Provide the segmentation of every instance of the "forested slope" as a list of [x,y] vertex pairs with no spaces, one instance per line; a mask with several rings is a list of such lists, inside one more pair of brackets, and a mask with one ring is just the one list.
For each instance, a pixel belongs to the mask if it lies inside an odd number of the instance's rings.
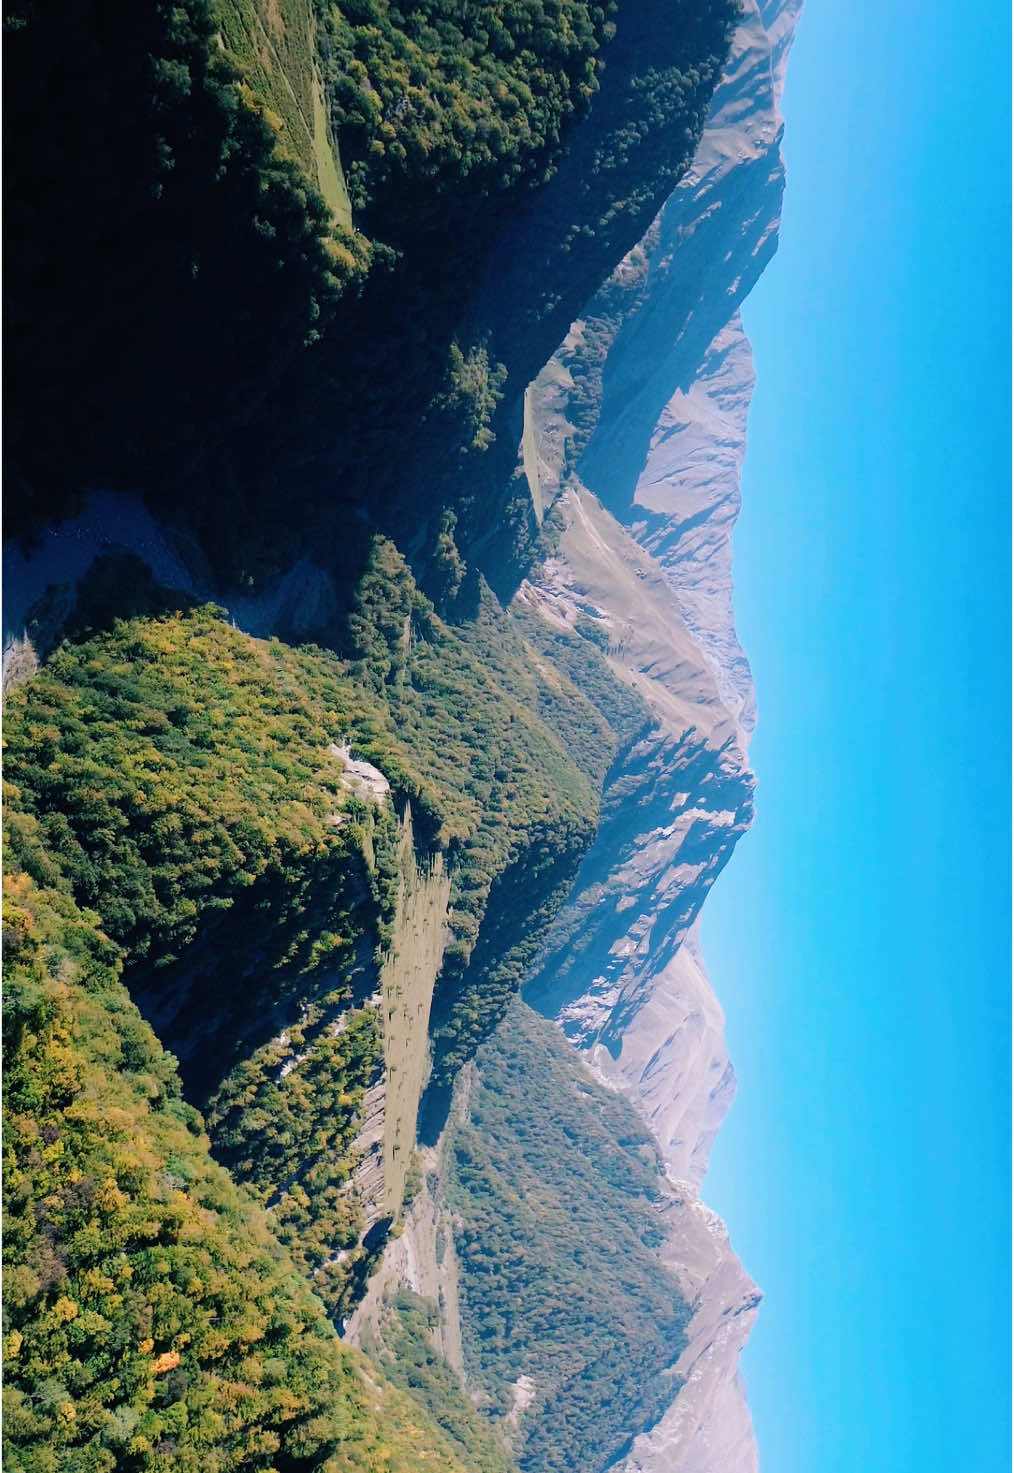
[[[349,624],[354,657],[254,640],[229,626],[214,607],[128,623],[61,650],[6,702],[8,938],[15,969],[7,994],[11,1017],[7,1080],[15,1169],[7,1176],[9,1213],[49,1223],[50,1198],[66,1186],[44,1164],[63,1135],[47,1122],[86,1091],[90,1128],[56,1152],[75,1181],[105,1182],[114,1208],[147,1213],[157,1242],[162,1211],[172,1205],[202,1263],[216,1264],[226,1251],[193,1181],[229,1182],[212,1168],[200,1118],[182,1099],[175,1065],[128,1002],[121,975],[182,1054],[185,1096],[209,1112],[212,1151],[254,1195],[229,1187],[231,1211],[250,1233],[268,1205],[280,1273],[301,1273],[335,1316],[345,1313],[361,1282],[360,1209],[351,1187],[360,1104],[382,1056],[376,1009],[362,1005],[389,940],[398,887],[393,857],[396,806],[412,803],[420,848],[445,853],[452,880],[451,937],[432,1025],[437,1080],[447,1081],[500,1019],[594,829],[595,793],[537,714],[543,685],[587,751],[611,739],[595,709],[558,672],[534,673],[530,648],[501,624],[497,664],[479,658],[498,632],[494,610],[464,638],[441,624],[392,547],[379,543]],[[96,1273],[121,1229],[93,1212],[90,1185],[39,1241],[8,1237],[9,1263],[27,1267],[10,1302],[17,1335],[54,1334],[66,1278]],[[62,1402],[38,1379],[44,1366],[71,1363],[113,1332],[96,1319],[89,1337],[75,1339],[85,1320],[59,1350],[19,1361],[20,1383],[31,1398],[11,1426],[12,1447],[50,1436],[48,1418],[101,1378],[110,1413],[148,1404],[133,1380],[73,1371]],[[377,804],[347,789],[335,741],[348,741],[388,776],[394,799]],[[170,1358],[194,1341],[187,1364],[202,1365],[191,1305],[170,1307],[152,1355]],[[222,1356],[240,1355],[242,1336],[221,1309],[209,1308]],[[31,1080],[66,1049],[70,1082],[34,1095]],[[156,1449],[185,1414],[178,1409],[136,1435]],[[111,1424],[96,1405],[74,1434],[101,1442]],[[101,1100],[106,1072],[134,1104]],[[92,1222],[91,1248],[77,1260],[78,1229]],[[38,1268],[52,1248],[55,1278]],[[284,1023],[284,1047],[267,1039]],[[340,1030],[315,1022],[340,1016]],[[358,964],[368,980],[350,983]]]
[[[518,1003],[480,1053],[465,1107],[449,1131],[447,1185],[461,1270],[462,1320],[467,1367],[498,1425],[512,1427],[523,1473],[597,1473],[615,1461],[635,1429],[651,1426],[675,1394],[671,1370],[684,1346],[690,1310],[674,1277],[660,1266],[655,1251],[664,1239],[662,1165],[653,1142],[627,1102],[596,1086],[553,1027]],[[527,1378],[533,1400],[518,1418],[514,1392],[520,1378]]]
[[[392,1072],[378,979],[399,935],[402,837],[411,832],[419,874],[446,873],[451,891],[427,1036],[431,1060],[424,1129],[439,1133],[460,1071],[501,1022],[594,834],[603,777],[648,718],[642,702],[614,678],[597,642],[505,614],[501,603],[541,546],[530,497],[514,476],[515,429],[527,376],[555,347],[562,323],[635,237],[689,159],[727,46],[734,5],[703,0],[606,7],[573,0],[488,3],[268,0],[17,2],[8,13],[7,533],[42,539],[96,487],[143,496],[200,587],[254,596],[303,555],[324,571],[331,594],[306,646],[249,637],[218,607],[157,584],[141,564],[112,560],[51,600],[57,647],[5,704],[6,1465],[25,1473],[93,1469],[501,1469],[519,1451],[478,1420],[456,1374],[429,1360],[425,1310],[406,1302],[389,1381],[336,1339],[399,1212],[369,1219],[360,1175],[365,1111]],[[526,1437],[524,1457],[584,1456],[600,1425],[576,1426],[601,1386],[587,1355],[544,1402],[565,1410]],[[649,1387],[680,1333],[675,1299],[639,1366]]]
[[[435,554],[443,510],[457,516],[469,548],[491,530],[484,506],[503,524],[485,562],[488,577],[527,548],[531,531],[522,508],[500,505],[505,464],[488,453],[503,430],[532,369],[550,355],[572,314],[636,237],[689,159],[728,42],[732,0],[606,8],[575,0],[516,0],[508,7],[432,1],[401,11],[380,0],[340,7],[295,0],[274,7],[247,0],[130,6],[98,0],[68,11],[53,0],[26,0],[9,15],[10,79],[4,107],[10,135],[19,139],[9,164],[8,336],[17,371],[7,382],[10,532],[72,508],[92,484],[143,491],[162,516],[189,527],[226,583],[258,583],[309,547],[358,577],[372,522],[405,544],[425,532],[425,555]],[[322,151],[346,170],[353,213],[335,215],[320,194]],[[326,112],[311,162],[304,133],[318,82]],[[74,250],[65,251],[56,219],[75,219]],[[597,91],[601,63],[609,97],[579,122]],[[394,424],[404,449],[396,464],[388,453]]]
[[62,889],[44,889],[22,874],[5,883],[4,1101],[4,1466],[30,1473],[55,1470],[230,1469],[408,1470],[469,1467],[411,1403],[338,1343],[324,1312],[253,1200],[211,1157],[199,1114],[182,1099],[174,1059],[164,1052],[122,987],[119,950]]

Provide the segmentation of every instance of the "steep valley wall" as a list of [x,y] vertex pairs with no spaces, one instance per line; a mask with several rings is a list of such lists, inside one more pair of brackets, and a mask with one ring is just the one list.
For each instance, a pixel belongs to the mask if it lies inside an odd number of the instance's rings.
[[[642,699],[650,718],[617,754],[604,783],[598,832],[524,988],[526,1000],[558,1026],[601,1081],[628,1097],[660,1148],[666,1171],[662,1262],[673,1272],[692,1310],[685,1347],[672,1368],[678,1393],[613,1466],[623,1473],[754,1473],[759,1461],[738,1360],[756,1316],[761,1294],[735,1255],[724,1225],[700,1198],[711,1146],[735,1093],[735,1075],[723,1041],[724,1020],[698,947],[698,918],[707,893],[751,821],[754,783],[746,755],[756,712],[749,666],[735,634],[732,603],[732,546],[754,373],[738,309],[776,248],[783,179],[778,101],[799,4],[748,4],[694,164],[649,230],[591,301],[527,393],[517,479],[525,481],[553,549],[515,594],[514,610],[564,634],[583,635],[604,651],[615,679]],[[384,1296],[401,1283],[440,1304],[433,1339],[460,1366],[463,1307],[444,1179],[450,1166],[439,1147],[426,1153],[427,1182],[350,1332],[376,1332]],[[464,1118],[479,1056],[457,1090],[454,1119]],[[520,1391],[539,1397],[535,1365]]]
[[[615,679],[640,697],[650,717],[643,729],[621,747],[605,779],[598,833],[525,986],[526,1001],[555,1023],[601,1081],[628,1097],[660,1148],[666,1171],[662,1262],[674,1273],[692,1310],[685,1346],[672,1368],[678,1393],[613,1466],[622,1473],[756,1473],[758,1456],[738,1360],[756,1316],[761,1294],[737,1258],[724,1225],[700,1198],[710,1149],[735,1093],[735,1075],[724,1044],[724,1020],[699,951],[698,919],[709,890],[751,821],[754,781],[746,756],[756,710],[748,663],[735,633],[732,602],[732,545],[754,372],[738,309],[775,251],[783,182],[779,97],[799,6],[794,0],[759,5],[748,2],[693,167],[647,232],[591,301],[527,393],[518,470],[553,549],[515,595],[514,610],[562,633],[583,635],[604,651]],[[433,1339],[460,1366],[462,1306],[444,1178],[449,1167],[439,1148],[427,1153],[427,1183],[351,1331],[376,1328],[383,1294],[401,1282],[441,1305]],[[461,1081],[454,1116],[463,1120],[469,1091]],[[536,1368],[522,1394],[539,1396]],[[452,1245],[452,1257],[436,1254],[437,1238]]]
[[[623,1473],[753,1473],[758,1458],[737,1361],[761,1297],[732,1252],[726,1231],[698,1198],[711,1145],[736,1088],[723,1040],[723,1020],[696,943],[696,921],[707,892],[751,818],[753,782],[745,755],[755,716],[753,687],[732,616],[731,544],[754,374],[738,308],[776,249],[783,181],[779,103],[786,59],[801,6],[791,1],[747,6],[693,166],[640,244],[586,309],[530,393],[525,466],[542,510],[552,505],[562,526],[558,549],[517,596],[547,618],[574,626],[590,617],[603,633],[614,667],[635,683],[656,717],[656,730],[624,754],[608,776],[598,836],[526,992],[527,1000],[557,1022],[602,1078],[627,1094],[656,1137],[678,1190],[664,1256],[675,1267],[695,1308],[689,1343],[676,1369],[684,1384],[667,1414],[634,1442]],[[593,386],[593,426],[589,426],[589,381]]]

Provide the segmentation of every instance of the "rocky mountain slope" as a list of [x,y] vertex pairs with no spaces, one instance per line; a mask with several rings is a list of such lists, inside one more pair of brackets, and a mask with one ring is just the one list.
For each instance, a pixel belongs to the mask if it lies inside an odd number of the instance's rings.
[[[659,723],[651,738],[634,747],[608,776],[600,830],[525,996],[556,1021],[601,1077],[627,1093],[659,1142],[671,1176],[686,1192],[666,1250],[695,1306],[688,1345],[676,1370],[685,1383],[668,1413],[633,1445],[625,1473],[730,1473],[758,1466],[738,1360],[760,1301],[719,1222],[698,1199],[712,1141],[736,1090],[722,1035],[723,1020],[696,943],[695,923],[708,889],[750,820],[752,783],[745,753],[754,719],[754,692],[732,620],[732,542],[753,377],[752,355],[737,310],[776,248],[783,181],[779,103],[786,59],[801,5],[747,5],[693,165],[641,243],[588,306],[530,395],[528,467],[536,466],[538,502],[555,505],[563,527],[557,552],[518,594],[548,617],[574,624],[590,617],[606,632],[611,663],[636,682]],[[588,379],[594,382],[594,424],[588,425]]]

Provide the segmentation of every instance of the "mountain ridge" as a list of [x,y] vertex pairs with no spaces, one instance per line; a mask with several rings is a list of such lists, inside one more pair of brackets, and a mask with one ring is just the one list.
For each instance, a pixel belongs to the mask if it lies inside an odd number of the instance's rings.
[[[552,485],[567,487],[556,507],[566,525],[557,555],[520,595],[574,619],[573,583],[608,631],[611,655],[639,682],[639,688],[679,741],[712,751],[705,777],[714,780],[724,768],[744,795],[724,808],[713,780],[682,830],[677,817],[645,813],[629,845],[634,868],[616,866],[624,847],[610,834],[608,784],[599,833],[525,995],[584,1052],[597,1076],[628,1095],[658,1141],[674,1180],[686,1183],[692,1205],[672,1241],[696,1308],[689,1347],[677,1369],[686,1380],[668,1413],[635,1443],[622,1473],[754,1473],[758,1460],[738,1359],[756,1314],[759,1294],[733,1253],[726,1232],[698,1198],[712,1143],[735,1093],[735,1076],[722,1039],[723,1018],[699,953],[696,922],[708,888],[751,819],[753,782],[745,759],[756,713],[748,663],[734,631],[730,539],[740,504],[740,480],[754,370],[738,308],[776,249],[782,188],[780,94],[800,4],[747,5],[691,168],[641,242],[591,302],[533,388],[533,421],[542,505],[553,505]],[[589,582],[587,554],[568,555],[579,530],[586,485],[650,558],[639,579],[642,591],[660,574],[674,611],[714,684],[717,702],[703,695],[702,671],[625,642],[616,615],[624,599]],[[589,347],[602,399],[590,431],[578,371]],[[574,962],[587,938],[586,916],[595,916],[603,936],[586,958]],[[603,901],[618,893],[615,923],[603,923]],[[668,779],[670,793],[690,786],[675,768]],[[569,437],[581,446],[577,459],[565,452]],[[694,714],[677,710],[689,695]]]
[[[685,165],[712,84],[727,7],[685,4],[686,35],[668,35],[662,75],[650,14],[631,24],[603,95],[614,109],[576,124],[570,160],[527,208],[526,259],[553,258],[524,307],[539,332],[521,332],[508,294],[476,286],[460,338],[443,339],[454,283],[434,282],[432,343],[410,325],[367,351],[362,332],[385,287],[349,308],[367,364],[362,436],[317,423],[290,485],[256,448],[277,430],[262,414],[210,497],[104,494],[14,559],[10,722],[14,802],[7,809],[24,968],[12,997],[14,1078],[28,1099],[36,1069],[55,1083],[69,1038],[98,1112],[104,1061],[122,1057],[129,1109],[113,1109],[111,1143],[79,1132],[58,1218],[44,1193],[62,1138],[48,1119],[42,1142],[19,1114],[13,1187],[25,1212],[12,1345],[27,1469],[44,1468],[46,1441],[104,1471],[123,1449],[139,1470],[215,1440],[207,1366],[218,1357],[253,1379],[281,1429],[254,1445],[243,1402],[227,1456],[265,1467],[282,1440],[293,1467],[328,1469],[383,1455],[362,1396],[347,1403],[362,1435],[336,1465],[340,1424],[276,1394],[277,1364],[254,1350],[261,1314],[188,1309],[190,1330],[157,1307],[180,1296],[158,1280],[191,1250],[129,1248],[130,1326],[115,1295],[100,1302],[122,1345],[122,1375],[94,1379],[98,1248],[82,1168],[113,1170],[100,1201],[170,1239],[191,1210],[190,1180],[236,1181],[228,1210],[237,1243],[272,1242],[281,1283],[305,1279],[298,1303],[326,1377],[355,1376],[325,1321],[358,1335],[356,1304],[387,1241],[377,1286],[402,1274],[421,1298],[374,1303],[378,1352],[415,1403],[441,1467],[500,1465],[455,1379],[460,1364],[499,1437],[528,1473],[600,1457],[598,1427],[633,1470],[673,1455],[695,1473],[709,1444],[746,1457],[732,1364],[757,1298],[696,1189],[734,1082],[693,935],[699,908],[752,814],[750,677],[731,622],[728,538],[737,503],[746,356],[727,317],[774,246],[770,203],[780,186],[776,135],[749,114],[774,99],[789,32],[769,5],[768,90],[760,92],[766,31],[749,9],[694,169],[653,226],[649,217]],[[191,73],[155,66],[169,139],[198,95],[252,147],[243,189],[262,172],[274,209],[297,204],[293,238],[324,242],[324,207],[270,151],[271,112],[202,50],[199,5],[182,43]],[[397,148],[412,143],[421,116],[389,94],[404,39],[382,28],[363,41],[392,117],[374,120],[374,166],[343,149],[353,206],[380,221]],[[560,1264],[581,1303],[612,1306],[624,1353],[603,1326],[577,1360],[533,1300],[514,1325],[509,1289],[521,1241],[533,1275]],[[513,1080],[538,1056],[557,1059],[539,1141],[495,1114],[483,1069]],[[611,1090],[601,1091],[510,1001],[541,947],[534,981]],[[402,344],[411,474],[369,457],[389,437],[383,369]],[[628,1261],[590,1260],[566,1223],[584,1211],[589,1242],[624,1199],[636,1228]],[[321,396],[276,421],[287,454],[329,394],[364,372],[320,354]],[[615,254],[648,228],[534,384],[522,383]],[[520,1207],[492,1143],[515,1128],[538,1167]],[[740,212],[741,260],[716,302],[705,270]],[[647,1395],[636,1420],[602,1389],[641,1365]],[[414,1467],[402,1400],[387,1391],[393,1467]],[[100,1001],[80,1003],[82,946],[103,959]],[[122,989],[119,972],[179,1055],[183,1080]],[[409,1139],[430,1051],[433,1069],[423,1111],[441,1143]],[[367,269],[341,227],[326,248],[345,274]],[[493,1185],[519,1238],[513,1243],[482,1201]],[[144,447],[143,415],[122,447],[127,465]],[[625,485],[647,430],[655,460]],[[449,349],[441,384],[412,374]],[[637,1104],[658,1145],[614,1095],[618,1084]],[[251,477],[245,527],[229,499]],[[105,431],[98,423],[80,453],[86,472]],[[715,438],[726,441],[718,478],[706,473]],[[354,87],[337,111],[374,104]],[[407,285],[376,240],[374,261]],[[293,342],[270,368],[302,360]],[[492,1272],[491,1303],[473,1286]]]

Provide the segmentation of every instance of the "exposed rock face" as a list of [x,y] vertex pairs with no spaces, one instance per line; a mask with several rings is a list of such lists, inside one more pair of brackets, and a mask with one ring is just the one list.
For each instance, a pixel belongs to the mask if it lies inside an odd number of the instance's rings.
[[654,1473],[660,1469],[691,1473],[717,1473],[717,1469],[754,1473],[759,1463],[744,1388],[737,1369],[739,1353],[753,1326],[761,1296],[733,1253],[723,1222],[692,1193],[674,1194],[670,1218],[670,1235],[662,1254],[682,1282],[696,1309],[689,1328],[690,1342],[674,1368],[683,1385],[668,1413],[647,1433],[637,1438],[622,1465],[623,1473]]
[[[735,1092],[735,1076],[723,1044],[724,1017],[703,968],[693,927],[653,980],[651,991],[639,1008],[643,1027],[623,1043],[626,1067],[639,1077],[638,1104],[662,1150],[672,1176],[697,1191],[706,1172],[711,1146]],[[602,1074],[609,1071],[599,1043],[592,1049],[592,1060]],[[650,1046],[653,1019],[658,1047],[637,1057],[637,1050]]]
[[753,780],[746,763],[744,727],[722,699],[712,660],[689,632],[669,584],[625,530],[583,490],[570,489],[561,508],[567,520],[558,555],[520,595],[547,618],[569,623],[568,614],[596,617],[609,627],[611,662],[646,695],[657,724],[621,754],[607,780],[600,829],[526,993],[527,1000],[558,1023],[604,1081],[628,1094],[659,1142],[677,1193],[669,1218],[670,1236],[664,1251],[694,1309],[689,1346],[674,1369],[684,1384],[670,1409],[651,1432],[636,1439],[624,1473],[754,1473],[756,1456],[749,1413],[738,1373],[738,1358],[760,1296],[736,1258],[720,1222],[697,1198],[711,1146],[736,1087],[722,1036],[723,1019],[694,943],[694,926],[707,892],[751,820]]
[[603,1078],[629,1095],[652,1130],[666,1158],[674,1192],[666,1254],[695,1306],[689,1344],[676,1369],[684,1386],[660,1422],[637,1439],[621,1467],[631,1473],[754,1473],[758,1458],[737,1361],[761,1298],[731,1249],[723,1224],[697,1198],[711,1145],[736,1086],[722,1037],[723,1020],[696,946],[695,923],[707,891],[751,818],[752,779],[745,755],[754,720],[753,687],[732,619],[731,543],[754,373],[737,309],[776,249],[782,190],[780,92],[801,0],[746,1],[744,16],[693,167],[642,241],[593,300],[528,395],[523,463],[539,515],[554,501],[564,528],[557,553],[518,595],[549,620],[573,625],[590,616],[608,635],[611,663],[649,702],[657,725],[620,756],[607,780],[601,829],[525,995],[558,1023]]

